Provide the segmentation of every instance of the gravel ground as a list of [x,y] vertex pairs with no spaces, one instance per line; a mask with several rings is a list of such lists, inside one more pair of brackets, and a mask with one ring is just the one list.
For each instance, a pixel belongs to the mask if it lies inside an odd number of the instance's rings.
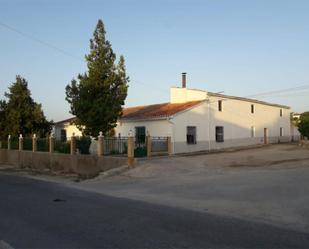
[[309,151],[301,148],[294,144],[279,144],[253,149],[204,155],[155,159],[143,161],[136,168],[108,178],[102,177],[82,182],[74,186],[80,188],[119,197],[123,197],[171,206],[180,207],[205,212],[267,223],[279,226],[309,232]]

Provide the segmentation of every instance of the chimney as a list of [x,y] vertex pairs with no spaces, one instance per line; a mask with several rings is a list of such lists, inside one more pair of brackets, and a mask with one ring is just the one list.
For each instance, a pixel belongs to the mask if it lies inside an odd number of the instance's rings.
[[186,88],[186,74],[184,71],[182,74],[182,88]]

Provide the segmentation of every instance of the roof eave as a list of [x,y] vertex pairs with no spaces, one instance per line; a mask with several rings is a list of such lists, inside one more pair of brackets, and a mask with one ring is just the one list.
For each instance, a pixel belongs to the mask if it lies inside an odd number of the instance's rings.
[[141,118],[121,118],[120,117],[119,122],[133,122],[148,121],[163,120],[167,120],[172,116],[160,116],[162,117],[157,117]]
[[209,92],[208,91],[208,95],[211,96],[216,97],[220,97],[228,99],[233,99],[242,101],[255,103],[263,105],[271,106],[276,107],[287,109],[291,109],[291,107],[284,105],[277,104],[273,103],[271,103],[264,101],[242,97],[232,96],[228,95],[220,94]]

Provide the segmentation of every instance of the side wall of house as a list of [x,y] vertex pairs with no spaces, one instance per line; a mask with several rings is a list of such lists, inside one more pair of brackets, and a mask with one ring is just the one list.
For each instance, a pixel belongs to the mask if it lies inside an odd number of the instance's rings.
[[[210,96],[210,104],[206,102],[187,111],[177,115],[171,120],[174,124],[174,149],[175,153],[180,153],[207,150],[215,150],[224,148],[246,146],[260,144],[264,144],[264,129],[267,128],[267,139],[269,143],[286,142],[291,141],[290,110],[274,106],[266,105],[245,101],[233,99],[226,99]],[[196,126],[196,144],[187,144],[186,138],[187,126]],[[216,142],[216,129],[217,125],[223,127],[224,133],[224,142]],[[222,111],[218,111],[218,101],[222,100]],[[254,105],[254,113],[251,113],[251,105]],[[282,109],[282,118],[280,115],[280,109]],[[281,127],[282,136],[280,136],[280,129]]]

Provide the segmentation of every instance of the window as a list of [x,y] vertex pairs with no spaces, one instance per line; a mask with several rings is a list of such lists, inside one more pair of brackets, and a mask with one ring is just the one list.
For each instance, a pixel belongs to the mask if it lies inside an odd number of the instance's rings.
[[196,127],[194,126],[187,126],[187,144],[196,144]]
[[255,110],[253,103],[252,105],[251,103],[251,113],[253,114]]
[[144,126],[140,126],[142,127],[135,127],[135,142],[138,144],[145,144],[146,138],[146,130]]
[[216,142],[224,142],[224,127],[222,126],[216,126]]
[[61,131],[60,138],[62,142],[66,142],[67,140],[67,134],[65,129],[61,129]]
[[280,127],[280,137],[284,136],[283,135],[283,127]]
[[253,126],[251,126],[251,138],[254,138],[255,136],[255,127]]
[[280,109],[280,117],[282,117],[282,109]]
[[218,111],[220,111],[221,113],[222,109],[222,100],[219,100],[218,103]]

